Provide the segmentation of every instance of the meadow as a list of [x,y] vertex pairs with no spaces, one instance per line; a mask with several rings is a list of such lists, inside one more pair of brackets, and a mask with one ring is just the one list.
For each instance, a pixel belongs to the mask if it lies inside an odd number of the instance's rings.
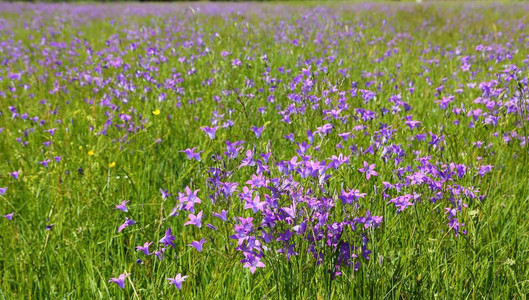
[[517,3],[311,3],[303,4],[244,3],[116,4],[0,4],[0,216],[0,298],[6,299],[525,299],[529,292],[529,144],[529,4]]

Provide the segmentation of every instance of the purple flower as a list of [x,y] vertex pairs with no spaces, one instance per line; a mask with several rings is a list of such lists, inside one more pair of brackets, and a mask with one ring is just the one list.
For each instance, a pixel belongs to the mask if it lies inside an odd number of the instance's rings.
[[205,151],[194,152],[196,148],[197,147],[194,147],[191,149],[188,148],[188,149],[180,151],[181,152],[185,153],[187,157],[187,159],[194,159],[198,161],[202,161],[201,160],[200,154],[204,152]]
[[167,278],[168,281],[169,279],[169,284],[173,284],[178,290],[180,290],[182,286],[182,284],[188,276],[181,276],[181,274],[180,273],[176,275],[175,278]]
[[456,216],[457,212],[458,211],[454,208],[452,208],[446,207],[445,210],[445,214],[448,214],[450,219],[451,218],[452,218]]
[[212,127],[208,127],[204,126],[199,128],[206,133],[209,137],[211,140],[215,139],[215,135],[218,128],[219,128],[218,126]]
[[409,126],[410,130],[411,130],[418,127],[422,122],[418,121],[416,121],[412,120],[412,115],[410,115],[403,118],[407,121],[405,123]]
[[366,212],[366,216],[365,218],[361,218],[364,224],[364,228],[366,229],[372,227],[378,228],[381,223],[382,223],[383,219],[383,217],[381,216],[372,216],[370,211],[369,210]]
[[181,205],[178,205],[174,207],[169,215],[169,217],[173,217],[178,215],[181,208]]
[[259,128],[255,126],[254,125],[251,129],[255,134],[257,138],[260,138],[261,134],[265,127],[259,127]]
[[14,171],[8,174],[11,176],[16,180],[18,180],[19,179],[20,171]]
[[157,256],[157,257],[161,262],[164,258],[164,253],[166,249],[164,248],[159,249],[161,250],[156,250],[153,254]]
[[[451,218],[448,224],[449,228],[453,230],[456,237],[459,235],[460,231],[461,228],[465,226],[465,224],[464,223],[460,223],[458,219],[456,218]],[[467,232],[464,230],[462,230],[463,235],[466,235]]]
[[8,188],[9,187],[2,187],[4,188],[0,188],[0,195],[4,195],[6,192]]
[[225,222],[226,220],[227,222],[227,211],[223,210],[219,213],[221,214],[214,212],[212,213],[213,215],[214,216],[221,219],[221,220]]
[[118,231],[119,232],[120,232],[125,228],[133,225],[137,223],[131,219],[127,218],[126,219],[126,220],[123,224],[119,226]]
[[49,165],[49,164],[51,161],[52,160],[49,159],[39,162],[41,165],[47,168]]
[[203,250],[203,244],[207,241],[203,238],[199,241],[194,241],[190,244],[187,245],[193,247],[199,252],[202,252]]
[[263,211],[265,207],[267,204],[267,202],[263,201],[262,203],[260,200],[260,196],[258,195],[251,201],[248,200],[245,205],[244,209],[252,209],[254,213],[256,213],[260,211]]
[[195,204],[201,203],[201,199],[197,196],[199,189],[193,191],[187,186],[186,185],[185,192],[186,193],[179,193],[179,199],[182,206],[185,204],[185,209],[189,211],[194,212],[194,208]]
[[124,212],[128,212],[128,209],[126,205],[126,204],[131,201],[125,200],[124,199],[121,203],[121,204],[116,205],[115,208]]
[[189,219],[190,220],[183,225],[194,225],[199,228],[201,228],[202,224],[201,223],[203,211],[200,211],[197,215],[191,214],[188,215]]
[[262,268],[266,267],[264,263],[260,261],[260,259],[259,257],[252,254],[248,254],[246,258],[242,261],[244,262],[243,268],[249,268],[251,273],[253,274],[256,270],[256,268],[260,267]]
[[126,278],[132,274],[128,273],[128,274],[125,273],[121,274],[120,274],[118,278],[112,278],[107,282],[112,282],[116,283],[119,287],[119,288],[124,289],[125,283],[125,278]]
[[57,129],[58,128],[54,128],[46,130],[42,131],[45,132],[49,133],[52,137],[53,136],[55,132]]
[[405,210],[407,207],[412,206],[413,206],[413,204],[410,200],[414,197],[412,195],[408,194],[407,195],[401,196],[399,196],[390,200],[389,202],[394,203],[394,204],[397,208],[397,212],[401,212]]
[[176,248],[173,242],[175,239],[175,235],[174,237],[171,233],[171,228],[169,227],[165,233],[165,236],[160,240],[160,244],[161,243],[165,246],[169,245],[173,247],[174,248]]
[[163,200],[164,199],[165,199],[172,195],[172,194],[167,191],[169,190],[166,190],[160,189],[161,195]]
[[293,133],[291,133],[287,135],[282,136],[284,137],[284,138],[292,142],[296,141],[294,140],[294,136]]
[[363,198],[366,196],[366,193],[361,193],[358,189],[354,189],[347,192],[346,193],[343,189],[339,198],[341,199],[344,204],[352,204],[358,200],[358,199]]
[[485,176],[488,173],[492,171],[494,167],[491,165],[484,165],[486,166],[481,166],[478,168],[478,172],[481,177]]
[[9,220],[12,220],[14,213],[11,213],[1,216]]
[[364,167],[359,169],[360,172],[366,174],[366,178],[369,180],[371,176],[378,176],[378,173],[374,170],[375,166],[375,164],[368,164],[365,160],[364,163]]
[[225,182],[223,183],[219,183],[221,184],[221,188],[223,193],[226,198],[230,197],[231,195],[237,191],[238,183],[235,183]]
[[149,250],[149,246],[153,243],[151,242],[147,242],[142,246],[137,246],[136,249],[137,252],[140,251],[144,253],[144,254],[148,256],[149,254],[150,256]]

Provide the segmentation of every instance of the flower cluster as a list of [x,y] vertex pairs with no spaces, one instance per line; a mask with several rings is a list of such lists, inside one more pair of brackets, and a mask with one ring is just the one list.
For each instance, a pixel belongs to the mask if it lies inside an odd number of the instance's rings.
[[[0,10],[16,15],[21,10],[35,17],[30,21],[1,19],[0,121],[0,171],[1,229],[7,231],[19,226],[28,226],[14,235],[42,229],[31,242],[45,234],[44,246],[75,219],[84,219],[71,235],[80,236],[93,227],[107,235],[126,262],[137,270],[169,265],[177,275],[164,283],[185,290],[196,275],[179,255],[205,256],[215,251],[236,256],[240,269],[255,275],[269,270],[273,262],[308,261],[334,279],[348,272],[358,272],[372,258],[384,226],[396,226],[394,220],[431,224],[429,228],[456,240],[469,233],[469,211],[484,201],[499,172],[513,172],[515,163],[528,168],[529,76],[528,35],[522,22],[497,22],[506,35],[474,31],[467,34],[453,21],[436,28],[426,19],[421,25],[396,19],[407,7],[351,6],[344,11],[387,12],[387,20],[352,19],[332,8],[286,8],[280,13],[264,6],[196,4],[196,20],[184,6],[135,6],[123,13],[122,7],[0,4]],[[135,280],[135,269],[129,273],[104,275],[122,289]],[[104,25],[96,38],[90,31],[93,22]],[[206,20],[211,16],[220,23],[214,27]],[[442,43],[437,37],[447,31],[451,32]],[[450,17],[453,11],[439,9],[438,13]],[[87,211],[95,215],[77,218]],[[150,15],[160,22],[141,18]],[[112,260],[114,271],[121,264]]]

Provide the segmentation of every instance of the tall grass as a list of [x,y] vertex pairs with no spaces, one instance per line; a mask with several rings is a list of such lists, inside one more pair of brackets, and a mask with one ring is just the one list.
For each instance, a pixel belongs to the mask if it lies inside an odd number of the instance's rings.
[[[0,198],[0,214],[15,212],[12,220],[0,219],[0,297],[7,299],[320,299],[374,298],[429,299],[525,298],[528,293],[529,191],[527,132],[528,5],[486,4],[423,5],[343,4],[298,6],[249,4],[135,5],[0,4],[1,18],[0,125],[0,186],[8,189]],[[332,133],[321,138],[316,134],[311,156],[320,160],[342,153],[350,156],[350,162],[332,173],[332,178],[322,186],[310,178],[296,180],[317,197],[336,197],[332,220],[344,220],[351,211],[337,198],[343,188],[358,189],[367,195],[358,202],[359,212],[384,217],[380,227],[362,231],[369,240],[370,259],[360,259],[359,269],[341,268],[343,274],[335,277],[329,272],[336,264],[336,250],[328,249],[320,265],[309,252],[309,244],[299,237],[295,250],[300,255],[289,257],[275,251],[265,252],[265,266],[253,274],[239,262],[243,257],[233,238],[233,223],[222,222],[210,214],[229,208],[230,218],[255,216],[238,197],[214,205],[208,197],[216,192],[207,182],[209,167],[233,171],[228,181],[239,183],[239,193],[256,168],[238,168],[247,150],[263,153],[272,152],[269,177],[280,176],[275,164],[293,158],[299,146],[282,137],[292,132],[297,142],[307,141],[307,132],[330,122],[333,126]],[[469,171],[462,179],[444,184],[476,189],[483,198],[467,199],[457,215],[466,232],[455,235],[444,212],[449,200],[431,201],[428,186],[409,187],[423,197],[401,213],[383,196],[384,182],[397,183],[397,168],[416,168],[423,156],[430,156],[432,164],[464,164]],[[198,189],[202,202],[195,211],[204,211],[203,227],[184,226],[189,214],[182,210],[176,217],[168,217],[186,186]],[[399,165],[385,160],[382,146],[371,154],[364,152],[374,143],[382,122],[395,130],[391,144],[400,145],[405,153]],[[175,249],[168,247],[163,260],[136,252],[135,247],[152,240],[152,252],[169,226],[175,236]],[[309,93],[318,99],[292,100],[292,94],[304,94],[290,83],[310,65],[314,84]],[[218,161],[213,157],[226,151],[226,141],[246,140],[237,160]],[[503,103],[514,99],[518,106],[512,113],[504,106],[488,111],[485,105],[474,101],[479,97]],[[221,125],[230,119],[235,126],[219,129],[214,140],[209,139],[199,127],[212,125],[212,117]],[[381,109],[395,106],[387,100],[398,94],[412,109],[383,114]],[[368,180],[358,170],[364,161],[375,164],[379,175]],[[324,113],[337,108],[342,97],[348,106],[339,116],[349,116],[345,123]],[[291,105],[306,108],[302,113],[292,114],[290,124],[278,113]],[[351,94],[354,86],[377,93],[369,102]],[[166,281],[179,273],[189,276],[179,291]],[[203,151],[201,161],[188,160],[182,150],[195,147]],[[362,122],[354,108],[376,111],[377,119]],[[130,273],[123,290],[107,280],[125,272]],[[485,93],[478,84],[497,79],[496,92]],[[423,123],[412,132],[402,119],[408,115]],[[436,101],[453,94],[456,98],[445,111]],[[203,237],[207,240],[202,253],[187,245]],[[429,144],[431,133],[446,137],[436,148]],[[499,117],[497,125],[484,123],[486,111]],[[345,142],[336,134],[352,130],[356,138]],[[117,233],[126,216],[138,223]],[[113,208],[123,200],[129,200],[127,214]],[[483,109],[473,127],[469,110]],[[478,175],[479,166],[494,165],[489,174]],[[249,128],[266,126],[260,139]],[[163,200],[159,189],[167,190],[174,195]],[[421,143],[412,136],[426,133],[427,140]],[[465,109],[459,116],[450,111],[455,107]],[[8,173],[21,170],[18,181]],[[356,155],[348,148],[355,144],[360,151]],[[131,116],[131,121],[121,119],[122,113]],[[517,79],[505,80],[508,74],[515,74]],[[358,124],[366,127],[357,132],[353,128]],[[48,168],[39,163],[50,158]],[[462,70],[466,59],[471,70]],[[53,135],[43,130],[57,128]],[[472,145],[481,140],[483,147]]]

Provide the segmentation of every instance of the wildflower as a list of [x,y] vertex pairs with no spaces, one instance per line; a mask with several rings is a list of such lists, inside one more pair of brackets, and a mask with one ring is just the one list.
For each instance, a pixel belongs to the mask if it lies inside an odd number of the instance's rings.
[[175,239],[175,235],[174,237],[171,233],[171,228],[169,227],[166,232],[164,236],[160,241],[160,243],[161,243],[165,246],[169,245],[173,247],[174,248],[176,248],[174,243],[173,243]]
[[116,163],[115,162],[111,162],[108,166],[110,167],[108,168],[112,168],[115,167]]
[[42,131],[45,132],[49,133],[52,137],[54,135],[56,130],[57,130],[57,128],[54,128],[46,130]]
[[124,212],[127,212],[128,210],[127,206],[125,205],[129,202],[131,201],[128,200],[123,200],[120,204],[116,205],[116,207],[115,208]]
[[131,219],[127,218],[126,219],[126,220],[123,224],[119,226],[118,231],[119,232],[120,232],[125,228],[133,225],[137,223]]
[[42,166],[47,168],[49,165],[49,163],[52,161],[49,159],[47,160],[46,160],[39,162]]
[[94,151],[93,150],[89,150],[87,154],[90,156],[93,156],[94,155]]
[[366,229],[372,227],[378,228],[380,224],[383,220],[383,217],[381,216],[372,216],[370,211],[369,210],[366,212],[366,216],[365,218],[363,217],[361,218],[364,224],[364,229]]
[[189,221],[183,224],[186,225],[194,225],[199,228],[201,228],[201,224],[202,216],[203,212],[201,210],[197,215],[191,214],[189,214]]
[[160,115],[160,111],[161,113],[160,109],[154,109],[156,110],[152,111],[152,114],[156,116]]
[[169,215],[169,217],[173,217],[178,215],[180,210],[181,210],[181,205],[178,205],[174,207]]
[[14,213],[11,213],[1,216],[9,220],[12,220]]
[[359,169],[360,172],[366,174],[366,178],[369,180],[371,176],[378,176],[378,174],[374,169],[376,165],[374,164],[369,165],[365,160],[364,163],[364,167]]
[[136,249],[137,252],[141,251],[142,252],[147,256],[150,255],[149,250],[149,246],[153,243],[151,242],[147,242],[142,246],[137,246]]
[[18,180],[20,175],[20,171],[14,171],[8,174],[13,177],[15,180]]
[[207,242],[206,241],[203,237],[200,241],[194,241],[190,244],[187,245],[193,247],[199,252],[202,252],[203,250],[203,244]]
[[260,211],[263,211],[265,207],[267,204],[267,202],[263,201],[262,203],[260,200],[260,196],[258,195],[252,200],[254,201],[247,201],[245,205],[244,209],[252,209],[254,213],[256,213]]
[[128,274],[125,273],[121,274],[120,274],[118,278],[112,278],[107,282],[113,282],[117,284],[119,288],[124,289],[125,283],[125,278],[126,278],[132,274],[128,273]]
[[217,130],[218,130],[219,126],[214,126],[216,127],[200,127],[200,129],[206,133],[211,140],[215,139],[215,135]]
[[2,187],[4,188],[0,188],[0,195],[4,195],[6,192],[8,188],[9,187]]
[[366,193],[361,193],[358,189],[352,189],[354,190],[350,190],[347,192],[346,193],[343,189],[339,198],[341,199],[344,204],[352,204],[358,200],[358,199],[363,198],[366,196]]
[[265,127],[259,127],[259,128],[255,126],[254,125],[251,129],[255,134],[257,138],[260,138],[261,134]]
[[181,274],[180,273],[176,275],[175,278],[167,278],[168,281],[169,279],[169,284],[173,284],[178,290],[180,290],[182,286],[182,284],[188,276],[181,276]]
[[164,248],[159,249],[161,250],[157,250],[152,254],[156,255],[159,260],[162,261],[164,257],[164,253],[166,249]]
[[166,190],[160,189],[161,195],[163,200],[164,199],[165,199],[172,195],[172,194],[169,193],[168,190]]
[[225,222],[226,220],[227,222],[227,211],[223,210],[219,213],[221,214],[214,212],[212,213],[213,215],[214,216],[221,219],[221,220]]
[[180,151],[181,152],[185,153],[187,157],[187,159],[194,159],[200,162],[201,160],[200,154],[204,152],[204,151],[195,152],[196,147],[194,147],[191,149],[188,148],[188,149]]
[[259,257],[252,254],[248,254],[246,258],[242,261],[244,262],[243,268],[249,268],[251,273],[253,274],[256,270],[256,268],[260,267],[262,268],[266,267],[264,263],[260,261],[260,259]]

